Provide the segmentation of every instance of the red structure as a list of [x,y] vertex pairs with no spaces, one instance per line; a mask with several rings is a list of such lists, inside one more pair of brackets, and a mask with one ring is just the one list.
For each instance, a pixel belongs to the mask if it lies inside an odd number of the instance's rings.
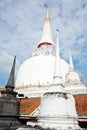
[[[40,98],[23,98],[25,99],[21,99],[20,102],[20,114],[25,115],[27,114],[28,115],[32,113],[38,106],[39,108],[40,102]],[[75,100],[76,104],[77,115],[78,114],[80,116],[87,116],[87,94],[82,94],[84,95],[80,94],[82,95],[74,95]]]

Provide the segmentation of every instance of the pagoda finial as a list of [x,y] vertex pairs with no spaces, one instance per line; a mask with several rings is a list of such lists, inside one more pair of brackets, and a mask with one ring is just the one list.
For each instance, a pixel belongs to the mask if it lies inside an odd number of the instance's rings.
[[47,8],[45,20],[46,22],[50,22],[50,20],[48,8]]
[[15,55],[14,59],[11,71],[9,77],[6,87],[14,87],[14,80],[15,68],[16,57]]
[[57,28],[57,36],[56,49],[56,55],[55,60],[54,73],[53,82],[59,84],[63,83],[60,81],[62,80],[61,73],[60,60],[59,46],[59,30]]
[[69,65],[69,69],[70,71],[74,70],[74,67],[72,57],[71,52],[70,54]]

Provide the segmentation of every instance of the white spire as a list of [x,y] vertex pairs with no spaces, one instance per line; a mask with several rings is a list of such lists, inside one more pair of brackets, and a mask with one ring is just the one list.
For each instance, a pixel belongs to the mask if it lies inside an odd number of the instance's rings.
[[38,46],[39,47],[44,44],[47,44],[52,45],[53,43],[51,31],[50,20],[49,13],[48,12],[48,8],[46,12],[45,23],[43,29],[42,36]]
[[59,31],[57,29],[57,36],[56,49],[56,55],[55,60],[54,73],[53,82],[59,84],[63,83],[62,82],[61,79],[62,81],[61,73],[60,60],[59,46]]
[[70,53],[69,66],[69,71],[70,71],[74,70],[74,67],[72,58],[71,53]]

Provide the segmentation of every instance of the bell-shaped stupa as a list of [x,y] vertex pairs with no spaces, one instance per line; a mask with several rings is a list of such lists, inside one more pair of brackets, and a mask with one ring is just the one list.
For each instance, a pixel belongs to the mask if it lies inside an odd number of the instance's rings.
[[42,127],[43,128],[47,129],[50,128],[48,129],[61,130],[68,130],[73,129],[71,130],[76,130],[80,129],[80,128],[77,121],[78,116],[77,115],[75,106],[75,102],[73,96],[70,94],[65,92],[63,83],[62,82],[61,69],[59,49],[59,32],[57,29],[57,36],[56,53],[55,63],[54,74],[53,81],[50,86],[49,89],[49,91],[45,93],[41,99],[40,111],[39,115],[38,126]]

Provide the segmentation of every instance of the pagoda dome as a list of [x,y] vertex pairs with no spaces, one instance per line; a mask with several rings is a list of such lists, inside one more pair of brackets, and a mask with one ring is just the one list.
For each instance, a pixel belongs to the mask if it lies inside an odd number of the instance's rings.
[[[17,76],[16,83],[16,87],[26,86],[39,85],[46,85],[51,83],[53,79],[54,69],[55,56],[49,55],[37,55],[39,56],[34,56],[28,59],[20,66]],[[65,75],[67,74],[69,66],[67,62],[66,62],[62,59],[60,59],[61,67],[61,72],[64,82],[65,80]]]
[[[55,56],[55,46],[53,42],[52,37],[50,22],[50,18],[49,16],[48,9],[46,13],[45,22],[43,28],[41,39],[38,45],[37,44],[37,48],[32,51],[32,57],[28,59],[20,66],[17,77],[16,82],[16,88],[22,88],[24,86],[29,86],[27,87],[36,86],[34,87],[39,86],[43,86],[48,85],[52,82],[54,73]],[[65,81],[65,75],[67,74],[69,66],[68,63],[64,61],[64,60],[60,58],[61,69],[61,73],[64,81]]]

